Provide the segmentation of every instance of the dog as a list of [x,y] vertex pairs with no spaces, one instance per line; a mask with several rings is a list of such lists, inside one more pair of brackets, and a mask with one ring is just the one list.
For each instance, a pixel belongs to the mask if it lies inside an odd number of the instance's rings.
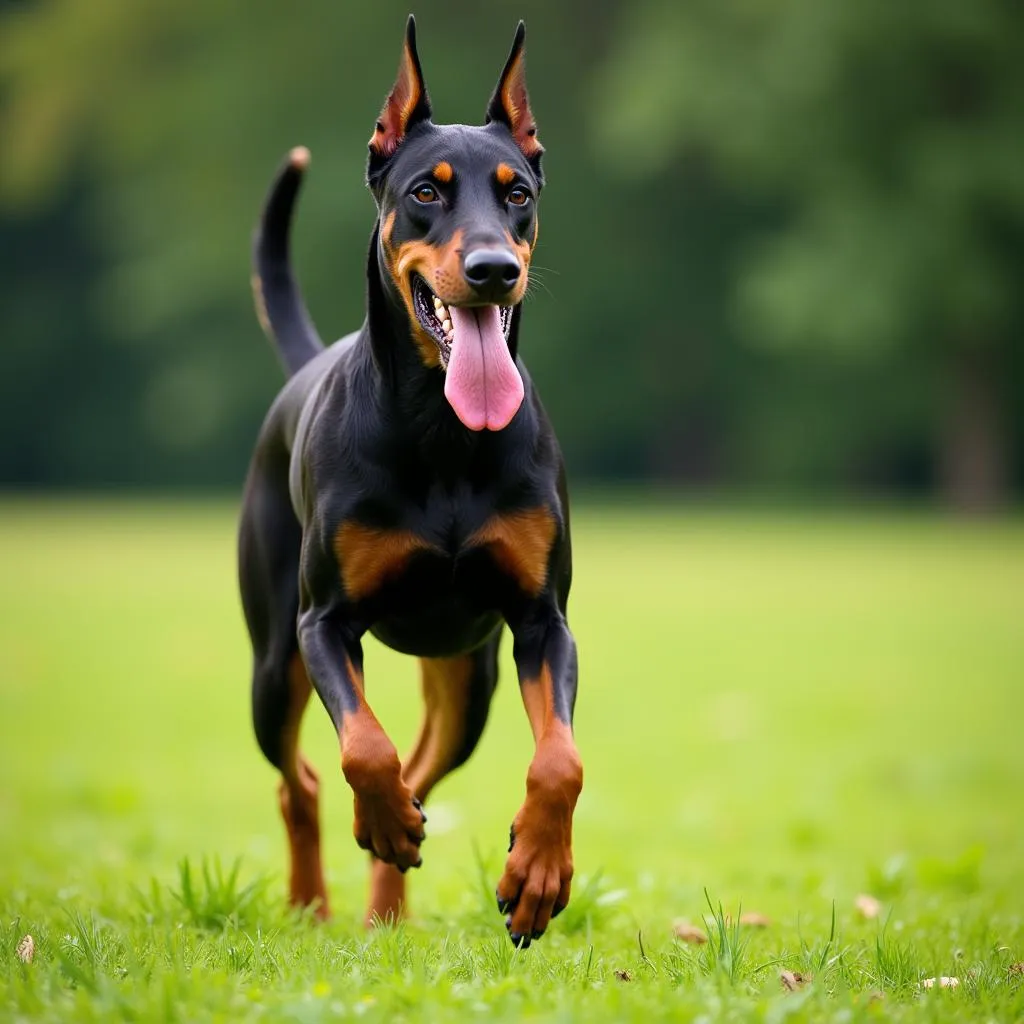
[[[397,77],[370,138],[366,181],[378,207],[367,258],[366,317],[359,330],[324,348],[289,269],[289,231],[295,199],[310,158],[304,147],[292,150],[270,190],[254,240],[256,310],[290,377],[261,425],[245,486],[239,533],[239,585],[253,652],[252,709],[261,752],[280,773],[279,802],[290,849],[290,901],[324,918],[330,914],[321,858],[317,774],[299,750],[300,721],[314,689],[338,732],[342,774],[354,791],[354,839],[372,855],[368,922],[396,920],[406,912],[405,872],[422,864],[426,797],[441,778],[465,762],[479,741],[497,683],[500,634],[508,624],[523,702],[536,741],[522,805],[511,826],[509,854],[495,894],[510,937],[521,948],[538,938],[569,901],[573,871],[572,820],[583,777],[572,725],[577,686],[577,652],[565,613],[572,575],[569,508],[563,460],[552,428],[518,353],[523,301],[537,233],[542,154],[524,76],[524,27],[521,21],[482,126],[434,125],[410,16]],[[403,762],[372,711],[364,690],[362,636],[368,631],[395,650],[419,658],[425,718],[412,751]]]

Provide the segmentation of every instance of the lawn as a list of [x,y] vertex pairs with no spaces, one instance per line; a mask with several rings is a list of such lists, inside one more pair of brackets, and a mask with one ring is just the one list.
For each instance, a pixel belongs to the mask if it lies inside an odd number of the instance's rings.
[[[396,929],[362,930],[367,860],[351,839],[351,807],[327,715],[315,706],[307,717],[304,742],[325,783],[325,849],[335,919],[324,927],[287,913],[283,903],[285,852],[272,772],[258,754],[248,721],[248,649],[234,583],[234,511],[231,505],[8,501],[0,504],[0,1020],[98,1021],[545,1020],[1022,1020],[1024,1012],[1024,523],[968,524],[911,514],[792,514],[584,504],[575,515],[576,578],[570,612],[582,659],[576,731],[587,774],[576,817],[574,903],[529,951],[513,950],[492,900],[512,817],[520,802],[532,744],[505,645],[503,681],[476,757],[434,792],[422,871],[412,873],[413,919]],[[401,749],[418,724],[415,664],[367,644],[367,693]],[[672,932],[682,918],[712,935],[704,946],[681,942]],[[878,917],[865,917],[854,903],[861,893],[880,901]],[[14,951],[25,934],[34,936],[34,959],[23,964]],[[784,970],[813,978],[790,992],[779,979]],[[766,916],[767,926],[738,925],[739,911]],[[942,975],[959,980],[956,989],[920,985]]]

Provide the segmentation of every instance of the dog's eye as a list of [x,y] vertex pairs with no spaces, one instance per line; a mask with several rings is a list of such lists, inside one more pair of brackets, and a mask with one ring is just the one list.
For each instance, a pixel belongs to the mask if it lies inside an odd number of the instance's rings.
[[419,185],[413,190],[412,194],[415,200],[422,204],[429,204],[439,201],[439,196],[436,190],[433,186],[424,183]]
[[523,187],[516,187],[510,191],[508,198],[508,202],[519,207],[525,205],[529,198],[528,192]]

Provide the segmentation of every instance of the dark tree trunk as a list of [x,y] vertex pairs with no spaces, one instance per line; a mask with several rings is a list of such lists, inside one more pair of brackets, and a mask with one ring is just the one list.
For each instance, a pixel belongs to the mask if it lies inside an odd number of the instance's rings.
[[995,350],[973,348],[961,351],[955,359],[948,395],[939,456],[940,484],[945,502],[956,511],[973,515],[991,513],[1006,505],[1009,492],[1009,445],[1003,406],[1003,390],[998,371],[999,361]]

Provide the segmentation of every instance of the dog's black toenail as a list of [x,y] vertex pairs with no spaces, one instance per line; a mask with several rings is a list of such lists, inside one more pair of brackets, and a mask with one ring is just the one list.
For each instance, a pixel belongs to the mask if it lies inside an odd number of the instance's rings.
[[506,913],[512,909],[513,900],[509,899],[505,899],[496,891],[495,895],[496,895],[497,906],[500,913]]
[[551,917],[554,918],[556,917],[566,909],[567,904],[556,904],[553,909]]
[[511,825],[509,832],[509,843],[508,852],[510,853],[514,847],[515,841],[515,832],[514,825]]
[[531,939],[534,940],[541,938],[545,932],[542,930],[534,930],[531,935]]

